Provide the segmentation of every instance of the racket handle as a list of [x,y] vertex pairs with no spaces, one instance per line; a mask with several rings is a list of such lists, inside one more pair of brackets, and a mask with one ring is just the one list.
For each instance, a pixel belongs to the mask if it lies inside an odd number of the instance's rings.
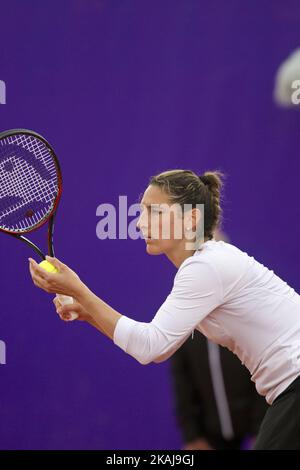
[[[58,294],[60,295],[57,295],[59,301],[62,306],[65,305],[73,304],[73,298],[69,296]],[[69,313],[71,317],[68,321],[72,321],[77,319],[78,318],[78,314],[74,312],[69,312]]]
[[[58,272],[57,268],[51,264],[51,263],[46,260],[45,260],[38,264],[48,272],[50,272],[54,273]],[[73,298],[69,296],[59,294],[57,296],[62,306],[64,305],[68,305],[73,303]],[[72,321],[77,319],[78,318],[78,314],[74,312],[69,312],[69,313],[71,317],[70,319],[65,321]]]

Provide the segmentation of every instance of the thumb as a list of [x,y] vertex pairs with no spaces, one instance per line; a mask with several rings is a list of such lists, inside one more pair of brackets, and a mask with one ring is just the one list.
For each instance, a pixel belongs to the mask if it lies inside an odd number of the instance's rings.
[[63,271],[65,266],[63,263],[56,258],[54,257],[46,256],[46,260],[50,263],[59,271]]
[[76,303],[72,303],[74,304],[68,304],[61,306],[57,307],[57,312],[62,315],[67,314],[73,312],[77,312],[78,303],[76,306]]

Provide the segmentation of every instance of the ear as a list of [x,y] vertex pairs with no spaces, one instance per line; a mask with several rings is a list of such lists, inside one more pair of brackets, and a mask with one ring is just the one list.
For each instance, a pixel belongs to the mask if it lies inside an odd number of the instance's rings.
[[192,210],[192,216],[193,230],[196,231],[196,228],[199,227],[200,222],[202,222],[202,214],[199,208],[195,208],[193,209]]
[[193,231],[195,232],[197,227],[199,227],[199,223],[201,222],[202,216],[201,212],[199,208],[194,208],[184,214],[184,230],[186,230],[189,232]]

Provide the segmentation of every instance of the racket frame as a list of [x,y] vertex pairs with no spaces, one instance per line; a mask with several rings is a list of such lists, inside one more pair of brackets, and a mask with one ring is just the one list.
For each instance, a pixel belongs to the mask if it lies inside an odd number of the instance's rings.
[[53,207],[50,213],[43,218],[34,227],[27,230],[15,232],[16,231],[7,230],[0,227],[0,231],[8,234],[24,242],[32,248],[44,261],[45,255],[39,248],[39,247],[23,235],[34,231],[38,229],[48,222],[48,234],[47,238],[48,252],[51,257],[55,256],[53,243],[54,223],[55,216],[62,193],[62,177],[60,165],[58,159],[54,150],[47,140],[39,134],[31,130],[19,128],[17,129],[13,129],[6,131],[0,132],[0,141],[5,138],[20,134],[28,135],[39,139],[46,146],[52,157],[57,170],[58,188],[58,193],[54,201]]

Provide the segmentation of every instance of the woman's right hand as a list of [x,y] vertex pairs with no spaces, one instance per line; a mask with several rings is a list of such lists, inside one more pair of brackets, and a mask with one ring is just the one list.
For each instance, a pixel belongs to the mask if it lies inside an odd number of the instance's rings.
[[53,302],[56,308],[56,311],[60,317],[62,321],[69,321],[71,318],[71,312],[76,313],[78,316],[77,320],[86,321],[90,321],[91,317],[87,311],[83,308],[81,304],[74,299],[74,301],[72,304],[62,305],[59,300],[59,296],[56,296],[53,300]]

